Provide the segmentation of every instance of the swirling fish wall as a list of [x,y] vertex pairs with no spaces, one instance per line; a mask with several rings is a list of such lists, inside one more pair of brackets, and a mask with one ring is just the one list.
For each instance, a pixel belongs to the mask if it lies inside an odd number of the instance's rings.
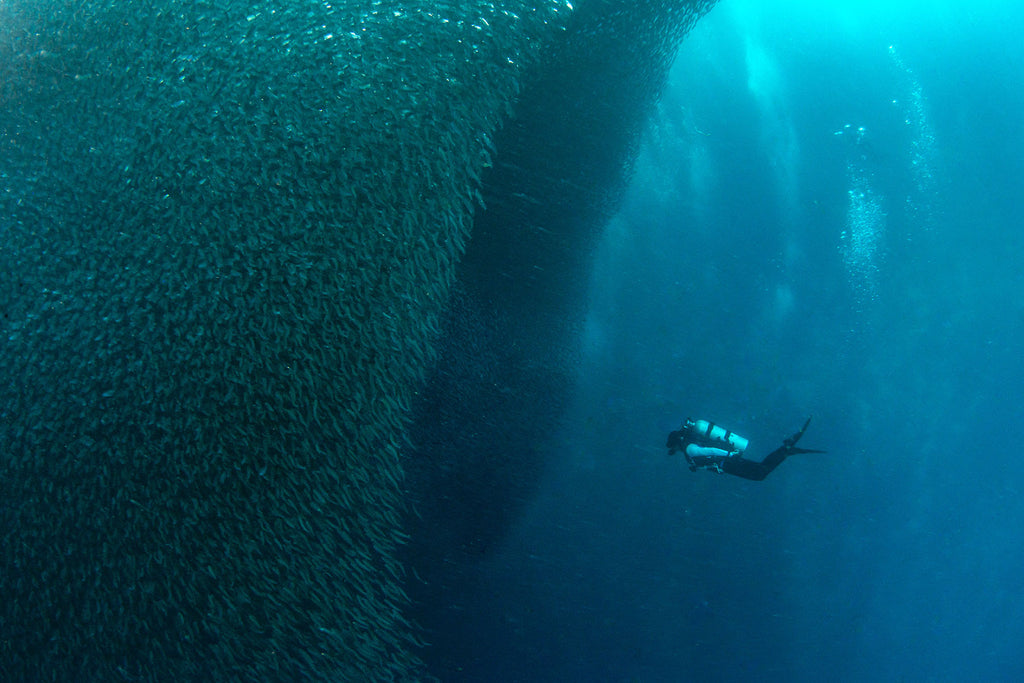
[[[566,45],[586,44],[586,30],[570,29],[570,5],[559,2],[157,2],[3,2],[0,6],[0,590],[0,668],[9,680],[414,680],[425,676],[402,585],[403,439],[412,405],[436,354],[434,347],[495,148],[495,137],[530,73],[544,73],[544,60]],[[655,17],[682,3],[594,3],[594,18]]]
[[476,563],[496,546],[532,494],[551,454],[577,371],[575,361],[590,280],[591,253],[627,179],[635,149],[681,39],[711,3],[631,3],[627,12],[618,1],[584,3],[571,19],[568,36],[546,55],[542,71],[527,79],[511,122],[496,135],[497,156],[483,177],[485,208],[476,213],[471,239],[457,269],[457,289],[444,321],[439,361],[420,401],[414,402],[415,420],[411,429],[414,458],[407,464],[407,480],[416,509],[407,526],[413,536],[403,553],[418,579],[409,583],[416,617],[432,634],[428,658],[437,670],[458,662],[480,626],[466,614],[464,584],[473,585],[478,573]]

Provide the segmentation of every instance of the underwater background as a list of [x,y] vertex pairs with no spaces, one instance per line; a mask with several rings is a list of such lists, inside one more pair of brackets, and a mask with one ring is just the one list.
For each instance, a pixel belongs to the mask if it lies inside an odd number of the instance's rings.
[[[1024,633],[1024,523],[1021,392],[1024,385],[1024,210],[1021,191],[1024,174],[1024,52],[1019,45],[1024,13],[1013,3],[723,2],[697,24],[684,42],[641,149],[625,199],[597,248],[574,402],[554,439],[540,488],[506,540],[479,563],[428,653],[448,681],[1018,680],[1024,673],[1019,644]],[[792,456],[763,483],[697,471],[663,450],[664,436],[688,417],[712,419],[750,439],[754,457],[767,453],[813,414],[803,446],[829,449],[827,455]]]
[[[234,1],[11,0],[0,5],[0,681],[397,680],[487,681],[1018,680],[1024,675],[1021,475],[1024,308],[1022,9],[1011,2],[880,3],[729,0]],[[710,419],[751,440],[751,458],[767,453],[812,416],[803,446],[829,452],[791,457],[763,483],[696,471],[662,445],[687,417]]]

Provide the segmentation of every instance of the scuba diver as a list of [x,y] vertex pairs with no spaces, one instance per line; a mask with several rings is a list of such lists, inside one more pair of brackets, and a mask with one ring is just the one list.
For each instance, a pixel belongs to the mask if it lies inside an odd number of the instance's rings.
[[730,474],[746,479],[759,481],[765,479],[788,455],[806,453],[826,453],[822,450],[797,448],[797,444],[811,422],[809,417],[801,430],[784,440],[783,445],[766,456],[761,462],[746,459],[742,456],[748,445],[749,441],[713,423],[703,420],[687,420],[680,430],[671,432],[668,438],[669,455],[682,450],[691,470],[704,469]]

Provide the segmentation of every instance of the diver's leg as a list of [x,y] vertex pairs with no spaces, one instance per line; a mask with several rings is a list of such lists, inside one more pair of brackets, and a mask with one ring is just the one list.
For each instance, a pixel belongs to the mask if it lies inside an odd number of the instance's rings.
[[736,456],[725,459],[721,464],[722,471],[732,475],[751,480],[759,481],[764,479],[774,466],[770,469],[766,469],[763,463],[745,459],[740,456]]
[[783,445],[770,453],[759,463],[738,457],[728,458],[722,465],[722,471],[744,478],[754,480],[763,480],[790,455],[796,453],[821,453],[825,451],[797,448],[795,445],[804,434],[810,422],[809,417],[799,432],[784,440]]
[[760,464],[766,471],[766,475],[776,468],[791,452],[791,446],[788,444],[784,444],[764,458]]
[[740,456],[735,456],[724,460],[721,464],[722,471],[746,479],[758,481],[763,480],[790,454],[789,446],[783,445],[765,457],[762,463],[745,459]]

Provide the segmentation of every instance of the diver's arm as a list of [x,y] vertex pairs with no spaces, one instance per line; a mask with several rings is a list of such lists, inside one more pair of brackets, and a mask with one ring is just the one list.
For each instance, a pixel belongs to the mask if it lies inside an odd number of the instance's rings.
[[692,458],[700,457],[707,458],[725,458],[730,457],[731,452],[723,449],[711,447],[702,447],[691,443],[686,446],[686,455]]

